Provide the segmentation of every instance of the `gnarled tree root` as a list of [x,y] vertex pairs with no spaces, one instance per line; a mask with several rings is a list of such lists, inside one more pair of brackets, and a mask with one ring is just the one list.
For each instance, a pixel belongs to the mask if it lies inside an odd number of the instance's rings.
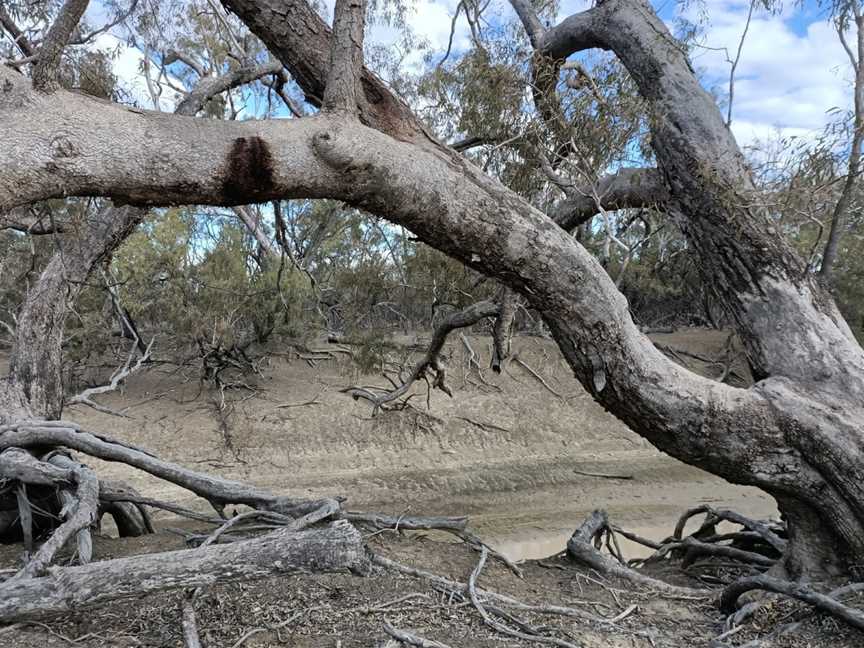
[[720,607],[723,612],[729,614],[734,612],[739,597],[748,591],[759,590],[772,592],[791,597],[804,602],[819,610],[829,614],[860,630],[864,630],[864,611],[845,605],[837,600],[837,597],[849,592],[864,590],[864,583],[851,584],[840,588],[828,594],[818,592],[808,585],[793,582],[765,575],[757,575],[740,579],[725,588],[720,598]]
[[576,530],[567,543],[567,552],[570,557],[599,571],[604,574],[621,578],[648,587],[666,595],[676,597],[710,599],[716,597],[716,593],[710,590],[673,585],[646,575],[632,568],[626,566],[601,553],[598,548],[601,536],[609,529],[608,514],[602,510],[595,510]]

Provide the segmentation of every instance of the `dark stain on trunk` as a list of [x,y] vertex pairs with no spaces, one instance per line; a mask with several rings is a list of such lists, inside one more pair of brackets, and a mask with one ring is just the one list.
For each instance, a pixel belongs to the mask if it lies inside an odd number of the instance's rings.
[[222,191],[227,204],[233,205],[254,202],[256,198],[264,200],[273,195],[274,186],[272,157],[267,143],[258,136],[236,138],[226,161],[226,168],[222,183]]

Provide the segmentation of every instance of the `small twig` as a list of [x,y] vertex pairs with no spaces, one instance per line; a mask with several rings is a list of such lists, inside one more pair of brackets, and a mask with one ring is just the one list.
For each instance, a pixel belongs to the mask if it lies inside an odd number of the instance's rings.
[[564,400],[563,396],[549,385],[547,381],[535,370],[522,360],[518,355],[514,355],[512,360],[524,368],[551,393],[558,398]]
[[384,629],[386,633],[401,643],[420,648],[451,648],[445,644],[433,640],[429,640],[419,636],[410,633],[406,631],[394,628],[389,622],[384,621]]

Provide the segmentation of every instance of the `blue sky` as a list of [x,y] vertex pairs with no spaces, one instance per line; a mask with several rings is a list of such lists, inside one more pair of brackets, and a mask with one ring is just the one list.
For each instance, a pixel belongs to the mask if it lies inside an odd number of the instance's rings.
[[[813,0],[802,4],[793,4],[774,14],[760,8],[755,11],[744,46],[736,77],[733,129],[740,144],[746,145],[777,133],[807,137],[821,130],[831,118],[829,111],[833,108],[847,109],[851,104],[851,68],[837,36],[822,10]],[[704,29],[700,47],[694,50],[692,60],[705,85],[724,96],[729,72],[726,50],[733,57],[746,21],[750,0],[704,0],[692,2],[684,10],[676,0],[655,0],[654,5],[670,26],[677,16],[701,22]],[[417,35],[427,40],[433,50],[443,52],[447,45],[452,19],[458,0],[406,0],[408,7],[408,23]],[[143,92],[143,83],[138,77],[139,51],[123,51],[115,68],[119,76]],[[492,0],[489,10],[490,21],[507,20],[514,16],[507,0]],[[382,24],[370,28],[370,43],[389,44],[397,37],[395,31]],[[457,26],[454,51],[469,47],[468,28],[463,16]],[[585,0],[562,0],[559,19],[587,7]],[[101,2],[91,2],[90,14],[94,19],[101,11]],[[106,36],[99,44],[112,45],[112,39]],[[325,4],[332,11],[333,0],[325,0]]]

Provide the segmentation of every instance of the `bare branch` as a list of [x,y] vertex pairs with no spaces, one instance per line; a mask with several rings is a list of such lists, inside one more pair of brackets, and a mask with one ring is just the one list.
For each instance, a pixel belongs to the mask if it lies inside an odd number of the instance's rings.
[[734,60],[730,61],[731,65],[728,84],[729,90],[726,125],[731,127],[734,98],[735,76],[736,70],[741,58],[744,43],[751,24],[753,14],[756,4],[756,0],[751,0],[749,9],[744,28],[741,35]]
[[[332,48],[332,31],[306,0],[222,0],[223,4],[237,15],[265,44],[272,53],[283,62],[312,105],[320,106],[324,95]],[[400,139],[423,143],[434,142],[434,138],[406,104],[389,89],[386,84],[373,73],[364,67],[361,80],[364,100],[359,105],[361,119],[364,123]]]
[[[846,225],[861,171],[862,146],[864,146],[864,17],[855,14],[854,23],[856,31],[857,56],[852,51],[845,39],[843,31],[846,20],[841,20],[838,24],[838,32],[849,57],[855,73],[854,94],[853,135],[846,176],[841,194],[833,210],[830,230],[824,253],[820,270],[820,276],[830,281],[839,251],[841,241]],[[852,3],[857,9],[857,3]]]
[[196,86],[180,103],[175,110],[175,114],[192,116],[201,110],[209,99],[223,92],[246,84],[268,75],[279,73],[283,67],[277,60],[269,63],[258,65],[245,65],[218,77],[202,76]]
[[26,36],[20,29],[6,10],[4,4],[0,3],[0,25],[10,36],[13,42],[26,58],[36,57],[37,52]]
[[272,241],[267,236],[261,225],[260,217],[252,214],[248,206],[237,206],[233,208],[235,214],[253,236],[257,242],[268,256],[272,256],[276,254]]
[[445,383],[446,374],[444,368],[440,365],[439,356],[450,332],[457,329],[471,326],[485,318],[497,316],[499,312],[499,305],[493,302],[483,301],[472,305],[447,317],[434,331],[432,340],[423,357],[416,365],[406,380],[394,390],[377,395],[364,388],[350,388],[342,391],[355,399],[362,398],[371,402],[374,406],[375,414],[384,405],[397,399],[406,394],[414,382],[424,377],[429,368],[435,373],[433,387],[440,389],[452,397],[452,393]]
[[167,66],[179,61],[183,63],[196,72],[197,75],[202,78],[206,76],[206,72],[203,66],[192,57],[182,52],[172,49],[165,53],[162,60],[163,64]]
[[546,30],[543,26],[530,0],[510,0],[510,3],[520,19],[527,33],[532,46],[536,48],[539,42]]
[[217,505],[233,503],[246,504],[261,509],[291,513],[307,511],[310,506],[316,508],[316,503],[272,494],[266,491],[237,482],[195,472],[177,464],[161,460],[139,449],[127,447],[118,442],[81,431],[64,422],[34,421],[0,426],[0,450],[12,447],[64,446],[104,460],[122,462],[183,487]]
[[66,402],[67,406],[79,404],[86,405],[98,411],[122,417],[127,416],[91,400],[96,396],[116,391],[122,383],[142,369],[145,364],[149,361],[155,338],[153,338],[133,367],[132,362],[139,349],[139,340],[135,339],[124,364],[114,371],[107,384],[101,386],[89,388],[81,393],[71,397]]

